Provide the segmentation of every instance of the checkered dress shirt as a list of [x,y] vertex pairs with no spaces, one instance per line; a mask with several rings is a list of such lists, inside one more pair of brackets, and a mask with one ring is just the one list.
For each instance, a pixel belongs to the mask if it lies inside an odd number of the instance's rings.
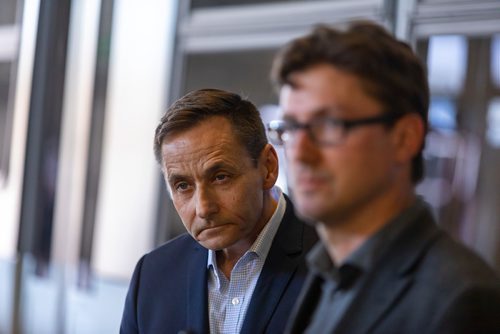
[[275,235],[283,218],[286,207],[286,202],[280,189],[276,186],[273,190],[275,196],[279,198],[277,207],[273,215],[269,221],[265,226],[251,247],[238,261],[232,270],[230,280],[227,279],[217,266],[215,251],[209,250],[207,267],[209,271],[208,280],[208,293],[209,313],[210,333],[217,334],[239,333],[255,287]]

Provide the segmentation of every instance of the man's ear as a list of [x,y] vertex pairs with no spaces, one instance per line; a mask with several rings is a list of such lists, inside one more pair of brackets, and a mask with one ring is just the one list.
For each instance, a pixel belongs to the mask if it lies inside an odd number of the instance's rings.
[[274,148],[271,144],[267,144],[264,148],[261,153],[260,160],[261,167],[263,172],[263,186],[265,190],[271,189],[275,184],[277,180],[279,172],[279,165],[277,153]]
[[394,135],[394,139],[396,159],[400,162],[407,162],[412,160],[420,151],[425,139],[425,127],[424,122],[418,114],[414,113],[408,113],[398,120],[393,131]]

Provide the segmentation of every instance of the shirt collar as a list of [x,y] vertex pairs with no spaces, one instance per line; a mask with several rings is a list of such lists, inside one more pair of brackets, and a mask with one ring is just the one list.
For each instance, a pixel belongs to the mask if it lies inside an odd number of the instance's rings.
[[327,278],[332,278],[336,279],[338,276],[338,269],[345,265],[357,268],[363,272],[367,271],[376,263],[378,255],[383,253],[386,248],[397,238],[407,225],[417,217],[426,206],[425,202],[419,196],[413,204],[398,215],[367,240],[356,250],[346,258],[340,266],[336,266],[332,261],[326,249],[322,243],[318,243],[309,253],[307,257],[308,266],[313,271]]

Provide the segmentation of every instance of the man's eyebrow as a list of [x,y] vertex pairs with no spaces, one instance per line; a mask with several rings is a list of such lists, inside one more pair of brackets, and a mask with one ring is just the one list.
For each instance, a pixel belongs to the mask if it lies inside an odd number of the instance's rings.
[[167,178],[169,184],[173,184],[179,181],[180,180],[184,180],[188,178],[184,175],[176,173],[171,173],[173,174],[169,174]]
[[[320,117],[329,115],[332,111],[338,110],[338,109],[323,107],[321,108],[320,108],[313,110],[309,113],[313,115],[313,117]],[[282,119],[283,117],[283,120],[295,120],[295,119],[291,114],[287,114],[285,109]]]
[[204,172],[205,175],[211,175],[222,169],[235,169],[233,168],[235,167],[230,164],[223,162],[217,162],[207,168]]

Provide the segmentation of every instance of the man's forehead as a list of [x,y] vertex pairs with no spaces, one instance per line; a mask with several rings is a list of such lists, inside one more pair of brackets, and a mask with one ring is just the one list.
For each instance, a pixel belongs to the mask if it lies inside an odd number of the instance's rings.
[[181,141],[165,142],[162,147],[163,168],[169,175],[171,171],[182,174],[184,169],[194,168],[200,172],[211,168],[214,166],[223,166],[237,168],[246,164],[251,159],[249,154],[242,145],[232,141],[228,138],[224,137],[214,142],[210,142],[199,140],[195,142]]
[[165,163],[172,163],[195,160],[203,160],[215,156],[230,155],[233,146],[230,140],[223,138],[216,142],[212,143],[201,140],[194,142],[180,137],[179,139],[171,141],[165,141],[162,146],[162,153]]
[[319,116],[334,113],[338,107],[330,101],[327,101],[323,99],[319,99],[308,91],[302,90],[299,88],[293,87],[289,86],[283,86],[280,92],[280,109],[282,117],[285,117],[297,114],[311,114],[311,116]]

